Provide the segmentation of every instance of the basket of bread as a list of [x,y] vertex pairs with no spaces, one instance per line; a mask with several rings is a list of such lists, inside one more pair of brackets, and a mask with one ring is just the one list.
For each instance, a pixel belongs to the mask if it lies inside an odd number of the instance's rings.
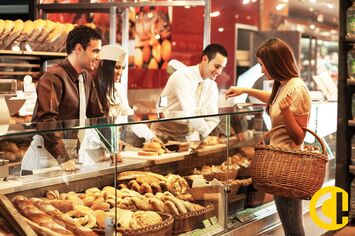
[[206,180],[210,181],[214,179],[216,179],[220,181],[223,181],[229,179],[235,179],[237,175],[239,169],[239,165],[230,165],[228,166],[227,162],[224,162],[220,165],[215,166],[217,165],[208,166],[206,165],[202,166],[201,170],[195,169],[194,168],[193,174],[196,175],[203,175]]
[[63,235],[97,235],[96,233],[104,232],[107,218],[117,219],[117,230],[124,235],[171,235],[172,231],[176,233],[188,231],[201,226],[202,220],[209,216],[213,209],[213,205],[201,205],[177,198],[171,193],[167,191],[154,194],[149,192],[143,195],[133,190],[127,188],[117,189],[111,186],[106,186],[101,190],[97,188],[91,188],[82,193],[69,192],[60,194],[58,190],[49,190],[44,198],[34,198],[28,199],[22,196],[16,196],[11,200],[15,206],[33,229],[41,235],[54,235],[58,234]]
[[117,179],[118,183],[118,188],[121,189],[127,188],[135,191],[143,195],[147,193],[151,193],[156,194],[156,193],[168,191],[174,195],[182,199],[188,200],[190,198],[189,191],[189,186],[185,179],[178,175],[173,174],[169,174],[165,176],[151,172],[143,171],[126,171],[118,174]]

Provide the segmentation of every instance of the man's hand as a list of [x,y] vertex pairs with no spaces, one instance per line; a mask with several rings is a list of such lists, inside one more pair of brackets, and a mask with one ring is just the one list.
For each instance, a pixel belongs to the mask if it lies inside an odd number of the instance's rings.
[[225,98],[228,99],[228,98],[238,96],[244,93],[245,93],[244,88],[240,88],[236,86],[231,86],[225,93]]
[[69,172],[69,171],[73,171],[77,168],[75,166],[75,162],[74,160],[71,160],[67,161],[61,164],[60,165],[63,170]]
[[280,110],[283,111],[287,110],[292,105],[293,101],[291,95],[288,94],[288,95],[281,99],[282,100],[278,103],[279,107]]

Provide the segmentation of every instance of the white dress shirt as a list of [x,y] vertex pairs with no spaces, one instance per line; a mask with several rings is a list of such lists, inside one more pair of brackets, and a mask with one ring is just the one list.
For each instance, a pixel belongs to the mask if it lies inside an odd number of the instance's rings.
[[[161,108],[161,111],[170,113],[175,111],[184,113],[178,115],[189,116],[203,114],[218,114],[218,88],[216,82],[210,79],[203,79],[201,75],[197,64],[194,66],[186,67],[178,70],[170,76],[166,85],[161,95],[163,97],[167,97],[167,107]],[[210,132],[215,128],[219,120],[213,117],[209,118],[190,119],[189,121],[194,129],[204,137],[207,137]],[[199,99],[196,96],[197,89],[200,82],[203,82],[204,86]]]

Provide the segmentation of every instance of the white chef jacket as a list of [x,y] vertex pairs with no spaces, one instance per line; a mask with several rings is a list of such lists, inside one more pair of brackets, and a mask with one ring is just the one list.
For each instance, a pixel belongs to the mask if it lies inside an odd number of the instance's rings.
[[[114,99],[115,103],[111,104],[109,114],[111,116],[115,116],[115,117],[128,115],[132,115],[134,114],[134,110],[129,106],[128,100],[126,95],[121,84],[117,82],[117,83],[114,84],[115,88]],[[136,125],[131,125],[129,126],[133,133],[139,137],[139,138],[143,138],[147,141],[156,136],[152,133],[152,132],[148,127],[147,125],[143,124],[134,124]],[[122,117],[118,119],[122,122]]]
[[[218,88],[216,82],[210,79],[203,79],[201,75],[197,64],[196,66],[191,66],[180,69],[175,72],[170,76],[166,85],[161,95],[167,97],[168,102],[167,107],[161,108],[162,113],[163,112],[182,111],[184,116],[188,116],[202,114],[218,114]],[[207,137],[210,132],[216,127],[219,121],[217,117],[207,117],[209,118],[190,119],[191,126],[203,137]],[[196,94],[197,87],[200,82],[204,82],[204,88],[200,97],[201,101],[197,101]],[[198,106],[197,104],[202,104]]]

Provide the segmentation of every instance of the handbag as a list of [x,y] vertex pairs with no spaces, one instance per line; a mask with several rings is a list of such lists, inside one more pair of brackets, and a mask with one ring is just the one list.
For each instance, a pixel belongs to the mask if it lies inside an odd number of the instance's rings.
[[259,190],[282,197],[301,199],[305,199],[310,200],[313,194],[321,188],[324,181],[326,166],[328,159],[324,143],[320,137],[312,131],[306,128],[302,128],[316,137],[321,146],[322,153],[318,153],[313,151],[296,150],[268,145],[265,144],[264,140],[273,132],[278,129],[285,127],[283,124],[274,128],[263,135],[257,144],[255,150],[255,157],[252,162],[250,168],[254,187]]

